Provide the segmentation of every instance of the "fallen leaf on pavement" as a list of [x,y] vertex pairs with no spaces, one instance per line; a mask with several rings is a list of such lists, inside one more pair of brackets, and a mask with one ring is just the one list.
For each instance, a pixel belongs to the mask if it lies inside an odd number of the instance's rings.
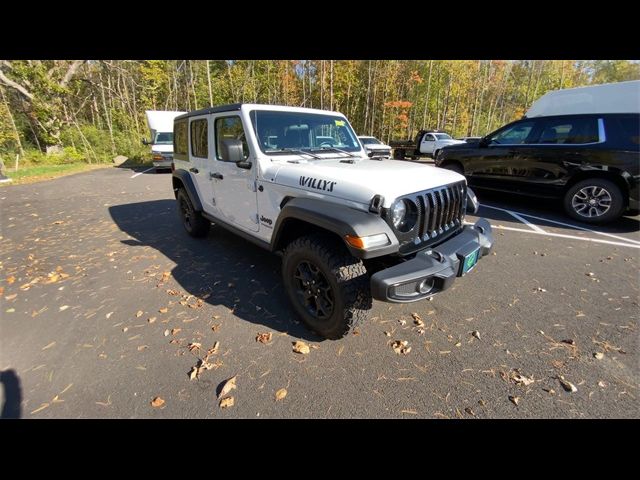
[[157,318],[155,316],[153,317],[148,318],[148,323],[153,323],[155,322]]
[[469,407],[466,407],[465,410],[466,413],[470,415],[475,416],[475,414],[473,410]]
[[392,347],[396,354],[407,354],[411,351],[411,347],[408,347],[408,341],[404,340],[405,341],[401,341],[397,340],[392,343]]
[[42,350],[46,350],[46,349],[50,348],[56,344],[56,342],[54,341],[50,343],[49,344],[42,348]]
[[166,329],[163,334],[166,338],[170,333],[170,330]]
[[64,305],[60,307],[59,306],[59,311],[63,311],[69,308],[69,306],[68,305]]
[[595,354],[594,352],[594,357],[599,360],[602,360],[600,359],[604,358],[604,354],[600,352],[596,352]]
[[478,339],[480,340],[481,338],[481,336],[479,332],[477,331],[472,331],[472,336],[473,336]]
[[16,279],[14,276],[11,276],[6,279],[6,280],[9,285],[14,283]]
[[387,331],[385,331],[383,332],[385,336],[390,337],[391,337],[391,333]]
[[509,400],[517,406],[519,404],[520,398],[516,396],[508,396]]
[[138,318],[142,316],[144,312],[140,310],[135,314],[136,319],[137,318]]
[[8,301],[13,299],[17,297],[17,292],[16,294],[12,294],[5,297],[5,301],[6,300]]
[[110,312],[105,315],[107,320],[108,319],[112,316],[112,315],[114,312]]
[[561,342],[572,346],[575,346],[575,341],[572,339],[563,339],[565,340],[561,340]]
[[158,408],[164,405],[165,404],[165,400],[160,397],[156,397],[151,401],[151,405],[155,408]]
[[287,392],[288,393],[286,389],[282,388],[283,389],[278,390],[275,395],[276,401],[278,401],[283,399],[287,396]]
[[219,398],[226,396],[230,391],[236,389],[236,382],[237,376],[233,376],[227,380],[222,383],[222,387],[218,397]]
[[304,342],[300,341],[295,341],[297,342],[293,342],[293,351],[296,353],[304,354],[305,355],[310,353],[310,349],[308,345]]
[[213,332],[217,332],[220,329],[221,325],[222,324],[216,324],[212,326],[211,329]]
[[515,383],[520,384],[527,386],[535,382],[535,380],[531,377],[527,377],[519,373],[515,372],[511,376]]
[[190,352],[197,349],[199,350],[201,347],[202,346],[201,343],[195,342],[191,343],[189,343],[188,346],[187,346]]
[[577,392],[577,387],[569,381],[565,380],[563,376],[559,376],[558,379],[563,388],[568,392],[573,393]]
[[266,344],[270,342],[272,338],[272,333],[270,332],[267,332],[263,333],[259,333],[256,338],[256,341],[261,343]]
[[414,320],[414,324],[419,327],[424,327],[424,323],[420,316],[416,313],[413,313],[411,314]]
[[166,313],[168,312],[168,308],[167,307],[163,307],[159,309],[159,313]]
[[181,331],[181,328],[173,328],[171,331],[171,335],[175,335]]
[[234,397],[226,397],[228,398],[223,398],[220,402],[220,408],[225,408],[232,407],[234,404]]

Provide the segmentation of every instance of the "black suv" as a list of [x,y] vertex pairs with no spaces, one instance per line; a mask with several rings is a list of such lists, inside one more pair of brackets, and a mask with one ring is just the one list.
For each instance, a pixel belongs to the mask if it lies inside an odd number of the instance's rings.
[[605,223],[616,219],[629,210],[637,211],[639,207],[640,131],[640,114],[582,114],[525,118],[509,124],[475,142],[448,146],[440,151],[435,161],[436,165],[456,171],[466,176],[470,185],[476,188],[512,192],[531,196],[563,199],[565,211],[573,218],[588,223]]

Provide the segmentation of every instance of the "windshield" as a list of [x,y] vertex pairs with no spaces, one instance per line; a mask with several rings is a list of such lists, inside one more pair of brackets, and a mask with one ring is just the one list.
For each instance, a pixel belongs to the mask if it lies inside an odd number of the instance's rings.
[[433,134],[435,135],[437,140],[445,140],[452,139],[452,137],[450,135],[442,133],[436,133],[438,134]]
[[376,144],[381,144],[381,142],[374,138],[372,138],[360,137],[361,142],[365,145]]
[[166,145],[173,144],[173,132],[159,132],[158,134],[157,132],[155,139],[154,144],[159,145]]
[[271,154],[276,153],[286,153],[295,150],[305,150],[312,151],[318,149],[337,149],[347,152],[355,152],[361,149],[357,137],[346,120],[342,117],[337,116],[302,112],[273,111],[253,110],[251,114],[252,123],[262,152]]

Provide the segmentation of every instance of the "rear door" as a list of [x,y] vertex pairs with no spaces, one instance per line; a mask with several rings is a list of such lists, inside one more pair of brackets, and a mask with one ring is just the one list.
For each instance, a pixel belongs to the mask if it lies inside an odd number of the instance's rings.
[[219,212],[213,189],[213,186],[208,173],[211,167],[213,155],[212,154],[210,120],[208,116],[189,117],[189,154],[190,161],[189,170],[196,187],[205,212],[217,216]]
[[580,169],[585,165],[598,163],[601,140],[599,131],[603,129],[598,125],[603,121],[595,115],[581,115],[577,116],[566,116],[548,117],[542,120],[540,131],[536,144],[528,156],[526,185],[522,186],[523,190],[531,194],[535,193],[550,196],[557,196],[561,194],[563,188],[573,171]]

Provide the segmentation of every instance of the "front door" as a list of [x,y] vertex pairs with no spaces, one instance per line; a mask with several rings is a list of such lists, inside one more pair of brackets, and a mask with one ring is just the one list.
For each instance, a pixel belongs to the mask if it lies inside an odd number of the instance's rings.
[[[250,151],[240,115],[227,115],[214,118],[215,152],[209,175],[213,184],[213,190],[218,208],[222,216],[228,223],[245,230],[257,232],[259,228],[256,186],[256,176],[257,162],[255,157]],[[222,155],[221,142],[226,139],[242,140],[245,162],[244,168],[235,163],[227,161]]]
[[536,120],[525,120],[506,127],[489,137],[486,146],[478,149],[479,155],[465,163],[465,175],[468,175],[471,184],[479,187],[511,191],[518,191],[521,183],[529,174],[529,156],[531,152],[529,144],[537,133]]

